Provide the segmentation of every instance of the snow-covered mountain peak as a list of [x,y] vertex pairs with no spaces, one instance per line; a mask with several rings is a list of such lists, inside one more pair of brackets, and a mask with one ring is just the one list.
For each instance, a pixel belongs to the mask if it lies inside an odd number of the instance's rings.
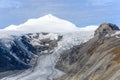
[[17,31],[28,32],[32,33],[30,32],[68,32],[77,31],[78,30],[78,26],[77,28],[73,23],[70,22],[56,17],[51,14],[47,14],[49,15],[46,15],[42,17],[34,19],[30,19],[23,23],[24,24],[16,25],[12,25],[5,28],[4,30],[14,30],[12,31],[16,30]]
[[1,30],[0,31],[0,38],[7,38],[12,36],[10,35],[17,35],[17,36],[22,34],[35,33],[39,33],[43,32],[48,33],[61,33],[59,34],[63,33],[61,34],[65,33],[69,33],[73,32],[71,33],[78,32],[86,32],[86,30],[88,34],[88,32],[91,33],[91,32],[94,33],[94,30],[98,27],[96,26],[95,26],[91,25],[93,26],[81,27],[83,28],[78,27],[74,24],[68,21],[57,17],[51,14],[49,14],[38,18],[30,19],[29,19],[25,22],[19,25],[11,25]]

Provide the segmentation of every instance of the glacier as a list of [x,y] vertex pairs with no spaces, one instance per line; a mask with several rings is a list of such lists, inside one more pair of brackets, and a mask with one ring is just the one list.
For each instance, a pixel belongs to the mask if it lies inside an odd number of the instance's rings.
[[[10,45],[15,38],[17,39],[17,42],[24,51],[27,52],[28,56],[30,56],[34,55],[37,60],[36,61],[34,66],[32,66],[32,68],[27,69],[18,74],[17,73],[15,74],[10,75],[3,78],[0,80],[52,80],[56,78],[60,77],[65,74],[65,73],[55,68],[56,63],[59,58],[61,53],[66,50],[71,48],[76,45],[80,45],[80,44],[85,42],[92,38],[94,34],[94,30],[98,27],[93,25],[92,26],[88,26],[83,28],[79,28],[75,25],[72,23],[68,21],[61,19],[58,18],[50,14],[45,16],[44,16],[37,19],[31,19],[22,24],[18,25],[13,25],[9,26],[4,29],[0,30],[0,38],[5,45],[9,48],[12,46]],[[34,46],[43,46],[40,44],[40,40],[44,39],[57,40],[58,40],[58,36],[62,36],[62,39],[56,43],[58,44],[52,51],[51,49],[51,54],[44,54],[44,55],[41,53],[48,53],[48,51],[46,50],[42,52],[38,52],[40,53],[37,55],[33,54],[31,51],[27,50],[27,48],[23,45],[19,39],[21,39],[22,34],[23,35],[29,38],[30,37],[25,34],[29,34],[28,33],[32,34],[30,35],[31,39],[30,44]],[[36,37],[38,32],[39,34],[40,32],[39,38],[35,39],[34,37]],[[46,35],[42,35],[41,32],[49,33]],[[13,56],[17,58],[14,54],[11,53]],[[48,46],[49,46],[49,44],[45,44]],[[18,37],[13,37],[16,36]]]
[[[55,34],[51,33],[46,36],[45,35],[44,38],[48,38],[49,36],[49,39],[52,35],[52,38],[56,39],[58,38],[56,38],[57,36],[58,35],[63,35],[62,41],[61,39],[58,43],[58,46],[54,49],[52,54],[50,54],[38,56],[36,64],[36,66],[30,69],[26,70],[19,74],[18,75],[14,74],[9,76],[2,79],[0,80],[34,80],[32,79],[37,80],[54,80],[52,79],[57,78],[63,75],[64,74],[66,73],[60,71],[55,68],[55,65],[57,61],[58,60],[60,55],[62,52],[62,51],[72,48],[74,46],[85,42],[91,38],[92,38],[93,34],[92,32],[87,33],[85,32],[73,32],[75,33],[60,34]],[[44,37],[42,36],[40,36],[39,39],[41,39]],[[33,36],[36,34],[31,35]],[[33,41],[32,44],[34,44]]]

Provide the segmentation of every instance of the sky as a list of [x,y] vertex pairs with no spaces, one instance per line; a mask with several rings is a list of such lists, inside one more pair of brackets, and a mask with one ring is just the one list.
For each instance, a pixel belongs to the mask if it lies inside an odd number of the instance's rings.
[[87,26],[90,25],[99,25],[102,23],[107,22],[115,24],[119,26],[120,26],[120,0],[0,0],[0,29],[1,29],[13,24],[14,25],[18,25],[25,22],[26,21],[31,18],[38,18],[45,15],[50,14],[51,14],[58,17],[69,21],[75,24],[76,26],[81,27]]

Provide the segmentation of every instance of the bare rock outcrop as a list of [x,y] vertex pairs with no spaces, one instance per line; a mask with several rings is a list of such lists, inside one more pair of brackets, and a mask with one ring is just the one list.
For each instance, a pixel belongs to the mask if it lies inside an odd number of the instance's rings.
[[98,36],[101,37],[106,35],[107,34],[111,35],[109,34],[113,33],[114,33],[114,32],[119,30],[119,27],[114,24],[110,23],[104,23],[102,24],[101,24],[95,32],[94,36]]

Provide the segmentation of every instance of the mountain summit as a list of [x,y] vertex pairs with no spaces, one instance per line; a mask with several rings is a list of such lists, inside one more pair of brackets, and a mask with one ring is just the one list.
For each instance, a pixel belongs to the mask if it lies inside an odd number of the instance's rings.
[[100,38],[100,36],[105,36],[106,34],[110,34],[114,33],[114,32],[119,30],[119,27],[114,24],[110,23],[104,23],[100,25],[95,32],[94,36],[95,35],[96,36],[97,34]]

